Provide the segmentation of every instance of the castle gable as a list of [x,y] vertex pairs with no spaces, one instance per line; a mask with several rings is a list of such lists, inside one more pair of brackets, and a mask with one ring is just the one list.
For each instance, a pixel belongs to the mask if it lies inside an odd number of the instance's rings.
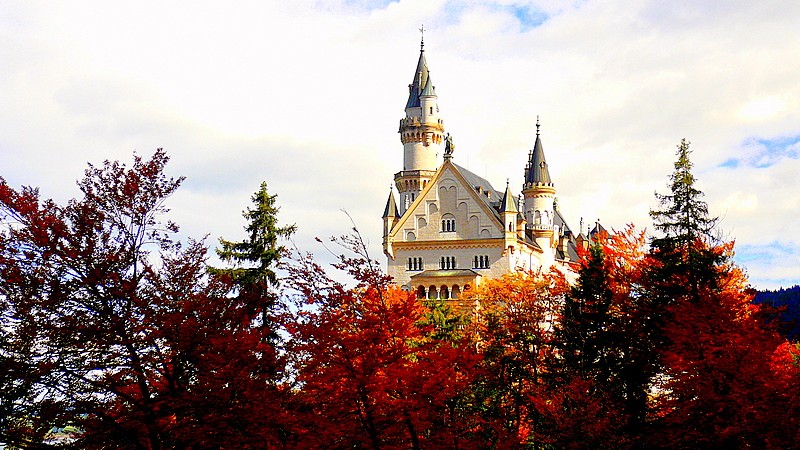
[[[390,236],[395,242],[469,240],[502,238],[504,234],[503,225],[493,204],[500,201],[499,195],[485,180],[470,173],[464,174],[461,168],[453,164],[448,159],[439,169],[434,177],[426,186],[393,228]],[[474,179],[482,180],[480,184],[474,186],[469,180]]]

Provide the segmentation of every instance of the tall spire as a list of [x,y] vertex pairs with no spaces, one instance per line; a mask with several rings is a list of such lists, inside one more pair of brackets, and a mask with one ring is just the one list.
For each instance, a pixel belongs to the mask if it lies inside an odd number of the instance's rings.
[[540,123],[537,115],[536,130],[536,137],[533,151],[529,153],[529,161],[525,173],[525,184],[537,183],[552,184],[541,141],[540,132]]
[[424,47],[424,42],[421,46],[418,62],[412,83],[409,86],[409,96],[407,101],[406,108],[416,107],[420,107],[420,96],[428,84],[429,72],[425,56]]

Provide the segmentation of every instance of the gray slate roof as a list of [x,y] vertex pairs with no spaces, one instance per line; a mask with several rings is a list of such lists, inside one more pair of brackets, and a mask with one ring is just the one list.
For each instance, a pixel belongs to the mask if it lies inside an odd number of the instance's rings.
[[390,191],[389,198],[386,205],[382,218],[393,217],[398,218],[398,209],[395,200],[393,192]]
[[542,145],[539,135],[537,134],[533,151],[530,154],[529,161],[525,171],[525,184],[539,183],[552,184]]
[[415,107],[420,107],[420,95],[428,83],[429,72],[424,52],[424,48],[420,50],[420,55],[417,66],[412,83],[409,87],[409,96],[407,101],[406,108]]

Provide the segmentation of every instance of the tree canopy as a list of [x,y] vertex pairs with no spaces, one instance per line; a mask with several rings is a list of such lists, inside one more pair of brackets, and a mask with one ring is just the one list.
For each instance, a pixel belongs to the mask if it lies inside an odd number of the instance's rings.
[[798,448],[800,424],[800,350],[778,332],[776,314],[755,304],[743,270],[732,263],[733,243],[722,242],[693,176],[688,141],[680,142],[669,194],[656,196],[660,207],[652,212],[657,235],[650,239],[631,225],[622,230],[599,233],[572,264],[576,281],[555,269],[514,272],[463,291],[458,301],[422,299],[393,285],[370,255],[358,232],[334,240],[342,250],[333,268],[322,267],[310,253],[287,254],[283,244],[296,227],[279,225],[277,199],[263,183],[244,213],[246,237],[240,241],[221,240],[217,251],[225,267],[209,267],[203,240],[178,241],[165,204],[184,179],[166,176],[167,154],[159,149],[149,158],[134,156],[132,165],[112,161],[89,167],[78,184],[82,196],[62,204],[41,198],[36,188],[13,188],[0,178],[0,443],[10,448],[152,449],[295,448],[592,448]]

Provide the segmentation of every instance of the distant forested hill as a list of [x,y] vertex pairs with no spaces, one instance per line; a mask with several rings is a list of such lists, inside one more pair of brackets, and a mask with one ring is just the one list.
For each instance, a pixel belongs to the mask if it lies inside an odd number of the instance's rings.
[[796,285],[786,289],[757,291],[753,302],[757,304],[763,304],[771,306],[777,310],[768,316],[773,319],[776,318],[780,321],[779,328],[781,332],[794,342],[800,341],[800,286]]

